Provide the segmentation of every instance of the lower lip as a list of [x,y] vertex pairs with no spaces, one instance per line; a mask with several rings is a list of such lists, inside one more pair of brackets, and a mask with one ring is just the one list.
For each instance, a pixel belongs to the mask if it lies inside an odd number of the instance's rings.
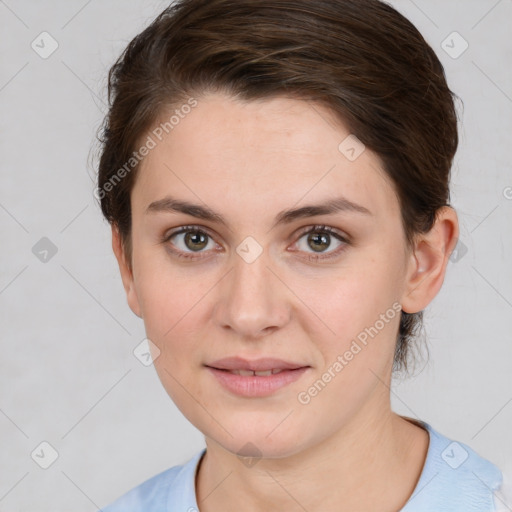
[[307,371],[309,367],[304,367],[292,370],[284,370],[278,373],[265,376],[242,376],[225,371],[210,367],[206,368],[217,378],[221,385],[231,392],[238,395],[248,397],[261,397],[268,396],[280,389],[297,380]]

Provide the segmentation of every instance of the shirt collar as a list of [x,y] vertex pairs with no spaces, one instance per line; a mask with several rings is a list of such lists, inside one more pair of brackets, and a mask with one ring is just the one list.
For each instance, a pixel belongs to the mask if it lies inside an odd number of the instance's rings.
[[[429,445],[425,461],[418,481],[412,494],[400,512],[431,510],[432,501],[433,497],[440,497],[448,482],[454,487],[456,486],[456,473],[452,470],[458,462],[453,458],[467,456],[470,462],[468,469],[475,476],[489,489],[497,488],[502,478],[501,472],[490,462],[481,458],[465,444],[453,442],[433,429],[427,422],[405,417],[403,418],[416,424],[428,432],[429,436]],[[174,480],[169,491],[166,510],[176,512],[198,512],[195,484],[197,472],[200,463],[206,452],[206,447],[185,464],[184,464]],[[485,487],[480,491],[482,502],[489,500]]]

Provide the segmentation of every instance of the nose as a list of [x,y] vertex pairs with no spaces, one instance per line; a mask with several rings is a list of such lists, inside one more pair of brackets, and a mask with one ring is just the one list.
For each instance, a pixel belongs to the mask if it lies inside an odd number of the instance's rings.
[[230,329],[236,334],[238,338],[256,340],[281,328],[289,322],[291,309],[290,292],[286,286],[271,267],[265,251],[251,263],[237,254],[233,254],[233,267],[226,277],[222,280],[223,284],[218,290],[218,298],[214,314],[214,321],[224,329]]

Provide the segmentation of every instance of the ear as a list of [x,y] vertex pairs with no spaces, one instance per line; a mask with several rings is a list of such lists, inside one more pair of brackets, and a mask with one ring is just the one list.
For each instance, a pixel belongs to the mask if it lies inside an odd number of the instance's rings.
[[459,232],[458,219],[455,210],[448,206],[443,206],[438,212],[435,223],[430,231],[417,237],[415,247],[410,256],[404,292],[401,302],[403,311],[413,313],[423,310],[434,298],[442,286],[449,258],[457,243]]
[[113,222],[112,227],[112,247],[118,263],[124,288],[127,296],[127,301],[132,312],[139,317],[142,318],[141,309],[134,284],[134,280],[131,265],[127,261],[120,234],[117,227]]

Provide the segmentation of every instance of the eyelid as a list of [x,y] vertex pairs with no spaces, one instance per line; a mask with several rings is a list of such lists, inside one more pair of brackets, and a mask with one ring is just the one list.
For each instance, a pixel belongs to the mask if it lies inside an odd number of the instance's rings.
[[175,228],[170,229],[165,232],[162,238],[164,239],[168,239],[174,235],[184,232],[191,231],[196,231],[203,232],[209,236],[213,239],[215,239],[215,237],[209,229],[205,226],[198,224],[194,224],[190,225],[182,225]]
[[304,227],[299,230],[299,238],[305,234],[312,232],[326,232],[330,234],[335,235],[340,239],[345,242],[349,243],[350,239],[349,235],[342,231],[336,228],[323,224],[315,224],[317,225],[312,225]]

